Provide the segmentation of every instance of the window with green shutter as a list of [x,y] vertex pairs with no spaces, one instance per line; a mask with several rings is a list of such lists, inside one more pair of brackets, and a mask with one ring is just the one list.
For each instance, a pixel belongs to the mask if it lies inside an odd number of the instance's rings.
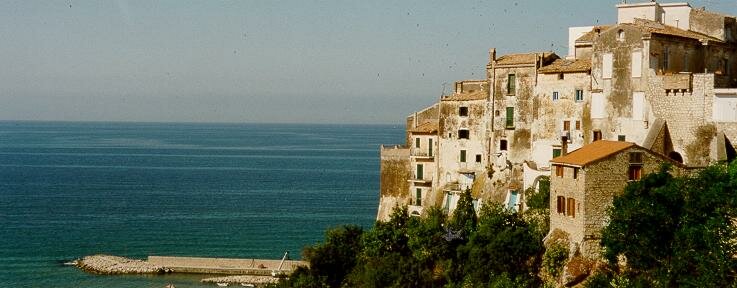
[[514,74],[508,74],[507,90],[507,94],[510,95],[514,95],[516,90],[516,75]]
[[507,107],[506,110],[506,120],[505,124],[506,128],[514,128],[514,107]]
[[460,150],[460,162],[465,163],[466,161],[466,150]]

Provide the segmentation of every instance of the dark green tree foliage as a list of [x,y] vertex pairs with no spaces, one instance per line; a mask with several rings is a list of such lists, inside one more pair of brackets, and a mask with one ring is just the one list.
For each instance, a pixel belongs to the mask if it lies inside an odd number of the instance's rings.
[[462,231],[462,237],[467,237],[475,231],[477,222],[477,218],[472,199],[470,189],[466,189],[466,191],[461,194],[456,207],[453,213],[449,227],[455,231]]
[[614,199],[613,206],[610,212],[610,223],[603,231],[602,245],[606,248],[604,255],[612,265],[616,265],[619,256],[624,256],[634,283],[659,287],[727,287],[737,279],[737,261],[733,258],[736,254],[734,221],[737,217],[737,161],[728,166],[720,165],[711,166],[691,178],[676,178],[670,175],[668,166],[664,166],[661,170],[627,186],[623,195]]
[[293,287],[340,287],[342,281],[350,272],[356,264],[357,257],[356,252],[362,250],[361,244],[362,228],[351,225],[347,225],[328,230],[326,233],[326,242],[304,249],[304,258],[308,260],[310,264],[310,270],[302,270],[294,273],[299,277],[291,277],[294,283]]
[[549,191],[550,183],[549,177],[545,176],[541,176],[538,185],[538,190],[539,191],[535,192],[533,187],[529,188],[524,192],[528,195],[526,203],[529,209],[533,210],[537,209],[544,210],[549,210],[549,199],[550,195]]
[[524,280],[530,285],[537,283],[537,273],[539,265],[540,255],[543,250],[542,239],[518,213],[507,209],[498,204],[486,204],[482,210],[477,230],[471,237],[469,242],[460,249],[459,254],[467,257],[464,265],[465,271],[465,277],[469,278],[472,283],[488,283],[502,279],[510,279],[516,282]]

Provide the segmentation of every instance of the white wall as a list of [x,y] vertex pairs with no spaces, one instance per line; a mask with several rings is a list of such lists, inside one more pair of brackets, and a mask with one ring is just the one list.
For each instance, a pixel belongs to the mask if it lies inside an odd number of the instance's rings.
[[659,5],[661,6],[664,12],[664,16],[663,23],[667,25],[673,26],[681,29],[688,30],[690,27],[690,16],[691,8],[688,3],[663,3]]
[[575,50],[575,41],[582,36],[593,29],[593,26],[584,26],[580,27],[568,27],[568,52],[567,59],[576,59]]

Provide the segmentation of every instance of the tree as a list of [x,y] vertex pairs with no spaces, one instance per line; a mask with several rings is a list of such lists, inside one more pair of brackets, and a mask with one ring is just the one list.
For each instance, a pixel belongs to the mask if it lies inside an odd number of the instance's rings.
[[525,191],[525,195],[527,195],[526,204],[529,209],[534,210],[538,209],[548,211],[550,205],[549,201],[550,193],[549,194],[550,181],[548,176],[541,176],[538,182],[538,192],[535,191],[534,187],[530,187]]
[[473,203],[473,199],[471,195],[470,189],[466,189],[466,191],[461,194],[456,206],[456,208],[453,213],[449,227],[456,231],[462,231],[462,237],[467,237],[470,235],[476,230],[477,220],[476,212]]
[[295,278],[294,287],[320,287],[324,286],[333,287],[339,287],[345,277],[353,268],[356,264],[356,252],[362,250],[361,238],[363,231],[361,227],[350,225],[329,229],[326,233],[326,239],[325,243],[305,248],[303,257],[309,261],[310,267],[308,271],[301,271],[300,277]]
[[734,257],[737,253],[733,220],[737,218],[737,161],[730,166],[716,165],[708,167],[693,177],[673,177],[669,172],[669,167],[665,164],[658,173],[653,173],[636,182],[630,183],[621,196],[615,198],[609,214],[610,222],[602,232],[602,244],[605,248],[604,257],[615,267],[622,256],[626,259],[627,267],[634,282],[652,286],[669,287],[673,286],[692,287],[725,287],[737,280],[737,262]]
[[461,248],[459,254],[466,257],[465,266],[465,277],[469,278],[471,283],[489,285],[490,281],[498,281],[502,279],[512,279],[516,283],[526,282],[525,286],[539,284],[536,275],[539,268],[539,259],[543,248],[541,238],[519,214],[504,208],[498,204],[491,203],[484,206],[480,216],[477,230],[471,237],[469,242]]

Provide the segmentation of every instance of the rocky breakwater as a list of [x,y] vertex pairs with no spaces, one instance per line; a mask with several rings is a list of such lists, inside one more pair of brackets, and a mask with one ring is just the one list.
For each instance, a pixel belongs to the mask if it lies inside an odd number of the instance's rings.
[[76,260],[76,266],[83,270],[91,273],[104,274],[162,274],[172,272],[171,269],[153,264],[146,261],[116,256],[106,255],[92,255]]

